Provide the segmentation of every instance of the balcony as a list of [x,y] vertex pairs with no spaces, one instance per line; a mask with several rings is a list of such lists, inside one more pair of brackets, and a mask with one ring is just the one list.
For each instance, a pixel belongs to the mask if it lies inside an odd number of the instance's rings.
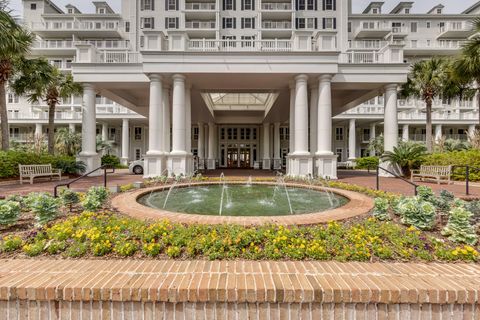
[[105,37],[121,37],[119,25],[121,20],[117,19],[113,20],[109,19],[105,20],[78,21],[76,20],[57,20],[38,23],[32,23],[30,27],[35,33],[43,37],[71,37],[72,33],[78,36],[85,37],[96,37],[100,36]]
[[355,30],[354,37],[357,38],[378,38],[383,39],[392,32],[392,28],[389,24],[380,22],[369,21],[367,22],[362,22],[359,27]]
[[292,29],[292,25],[291,21],[263,21],[262,24],[262,28],[265,29],[273,29],[284,30],[288,30]]
[[370,64],[383,63],[384,58],[383,54],[377,51],[359,52],[351,51],[353,52],[349,52],[340,54],[340,63],[359,64]]
[[[470,121],[478,121],[478,111],[466,112],[457,112],[441,111],[437,111],[432,113],[432,119],[435,121],[441,121],[446,120],[459,121],[463,120]],[[426,121],[426,114],[417,110],[413,112],[401,112],[397,115],[399,120],[417,120]]]
[[188,11],[214,11],[215,9],[215,2],[210,3],[208,2],[188,2],[190,3],[185,3],[185,10]]
[[440,33],[437,38],[445,38],[454,39],[459,38],[464,39],[469,37],[474,34],[474,29],[471,23],[465,22],[447,22],[444,26],[440,28]]
[[185,24],[185,28],[187,29],[202,30],[210,30],[215,29],[215,21],[186,21]]
[[141,63],[141,57],[138,52],[124,51],[110,51],[105,50],[101,51],[97,51],[93,62],[97,63],[120,64]]
[[420,55],[431,54],[433,53],[439,55],[450,55],[454,54],[462,48],[466,41],[462,40],[441,40],[435,41],[419,40],[414,42],[410,41],[407,41],[404,49],[406,53],[413,55]]
[[270,52],[287,52],[292,51],[292,41],[288,40],[280,40],[276,39],[272,40],[224,40],[204,39],[199,40],[188,40],[188,51],[211,52],[237,52],[242,51],[255,52],[259,51]]
[[361,41],[349,41],[348,44],[348,48],[350,49],[359,50],[363,50],[380,49],[384,47],[390,43],[386,41],[376,40],[363,40]]
[[410,31],[408,27],[402,26],[398,26],[400,27],[392,27],[392,32],[395,37],[399,37],[403,36],[404,37],[408,36],[408,35]]
[[74,45],[81,44],[90,44],[95,46],[96,48],[101,49],[129,49],[130,47],[130,42],[127,40],[87,40],[83,41],[75,41]]
[[269,11],[290,11],[292,10],[292,6],[290,2],[286,3],[280,3],[274,2],[276,3],[262,3],[261,8],[262,10]]

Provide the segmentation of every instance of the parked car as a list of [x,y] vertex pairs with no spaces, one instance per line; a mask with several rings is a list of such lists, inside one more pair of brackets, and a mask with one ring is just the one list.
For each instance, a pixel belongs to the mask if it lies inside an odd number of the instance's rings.
[[129,165],[129,172],[132,174],[140,175],[143,174],[144,170],[144,159],[139,159],[141,160],[136,160],[131,162]]

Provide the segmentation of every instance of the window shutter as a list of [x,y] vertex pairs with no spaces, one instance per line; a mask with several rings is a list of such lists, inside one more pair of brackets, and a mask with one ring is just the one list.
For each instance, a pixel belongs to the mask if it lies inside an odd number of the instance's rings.
[[151,21],[151,29],[154,29],[154,20],[155,20],[152,16]]
[[318,29],[318,20],[316,17],[314,20],[314,28],[317,29]]
[[300,0],[295,0],[295,10],[298,11],[298,1]]
[[333,29],[336,29],[336,18],[333,18]]
[[255,22],[255,18],[252,18],[252,29],[255,29],[256,27]]
[[176,0],[176,6],[175,10],[178,11],[179,9],[179,0]]
[[151,10],[154,11],[155,9],[155,0],[151,0]]
[[244,18],[241,18],[241,29],[244,29]]
[[165,11],[168,11],[168,0],[165,0]]
[[168,29],[168,19],[166,16],[165,21],[165,29]]
[[141,0],[140,3],[140,11],[144,11],[145,4],[145,0]]
[[175,21],[175,25],[176,29],[179,29],[179,18],[178,17],[174,18],[177,19]]
[[241,10],[243,11],[245,7],[244,4],[244,0],[241,0]]
[[140,21],[140,28],[143,29],[144,27],[144,18],[141,18]]
[[298,29],[299,22],[298,19],[300,18],[296,18],[295,21],[295,28]]
[[318,0],[314,0],[314,10],[317,11],[318,9]]
[[254,11],[255,9],[255,0],[252,0],[252,2],[251,7],[252,5],[251,10]]
[[336,10],[336,0],[333,0],[333,10]]
[[236,0],[233,0],[233,10],[236,10]]
[[222,28],[225,29],[226,22],[226,18],[222,18]]
[[323,20],[323,29],[326,29],[326,18],[321,19]]
[[226,0],[223,0],[222,4],[223,8],[221,9],[225,10],[226,5],[225,1],[226,3]]
[[237,18],[233,18],[233,28],[236,29],[236,22]]
[[326,0],[322,0],[322,10],[325,11],[326,9]]

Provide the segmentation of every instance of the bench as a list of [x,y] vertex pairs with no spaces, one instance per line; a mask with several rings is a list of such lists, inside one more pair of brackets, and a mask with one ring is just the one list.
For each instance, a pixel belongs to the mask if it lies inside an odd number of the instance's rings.
[[441,181],[446,181],[449,185],[451,181],[452,166],[426,166],[422,165],[419,170],[413,170],[411,174],[411,181],[413,182],[416,177],[422,181],[425,179],[432,179],[437,181],[437,184],[440,184]]
[[23,180],[30,180],[30,184],[34,184],[33,183],[34,178],[39,177],[49,177],[51,181],[54,176],[58,176],[59,180],[61,180],[61,171],[58,169],[52,169],[52,164],[40,165],[23,165],[19,164],[20,184],[23,184]]

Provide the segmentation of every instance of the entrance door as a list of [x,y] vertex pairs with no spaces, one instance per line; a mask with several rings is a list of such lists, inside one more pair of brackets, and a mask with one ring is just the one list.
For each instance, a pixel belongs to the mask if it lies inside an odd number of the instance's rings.
[[250,168],[250,149],[248,148],[242,148],[240,149],[239,160],[239,167],[242,168]]
[[229,148],[227,151],[227,167],[230,168],[237,168],[238,166],[238,148]]

